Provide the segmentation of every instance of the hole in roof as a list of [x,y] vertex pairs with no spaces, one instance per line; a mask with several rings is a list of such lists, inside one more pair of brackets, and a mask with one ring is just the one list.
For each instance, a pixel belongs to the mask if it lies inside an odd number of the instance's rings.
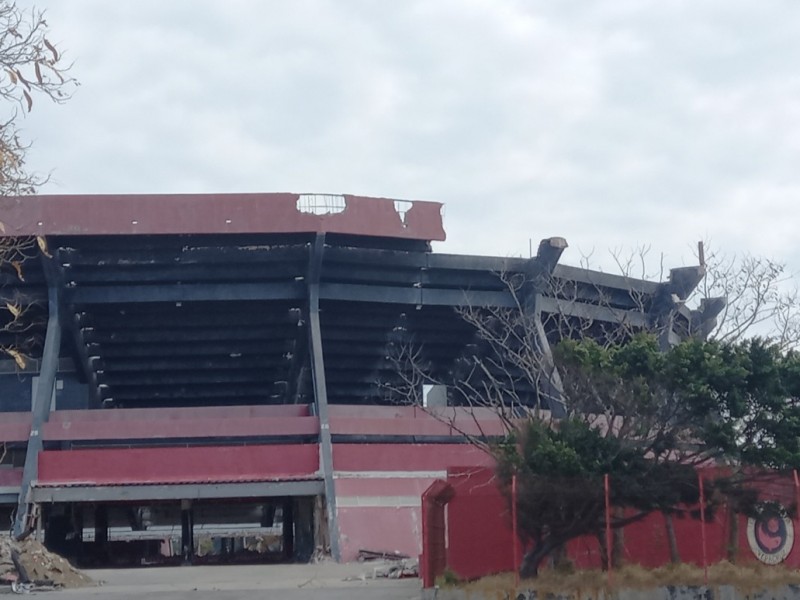
[[406,227],[407,223],[406,219],[407,213],[413,206],[413,202],[404,200],[394,200],[394,206],[395,210],[398,214],[404,227]]
[[302,194],[298,196],[297,205],[297,210],[302,213],[308,213],[317,215],[336,214],[343,212],[346,207],[346,201],[343,195],[317,194]]

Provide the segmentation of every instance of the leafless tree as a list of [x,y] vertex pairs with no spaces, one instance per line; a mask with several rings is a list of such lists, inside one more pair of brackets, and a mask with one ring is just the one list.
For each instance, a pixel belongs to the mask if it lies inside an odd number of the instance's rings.
[[717,318],[715,328],[709,332],[709,338],[724,341],[736,341],[749,337],[757,336],[769,339],[784,349],[797,348],[800,343],[800,299],[796,282],[784,262],[748,253],[730,254],[715,250],[707,244],[703,244],[706,276],[691,301],[698,302],[711,297],[724,297],[728,300]]
[[[746,252],[730,253],[720,250],[707,240],[697,245],[694,255],[705,271],[705,276],[695,290],[686,300],[686,305],[697,309],[704,302],[719,299],[726,299],[719,306],[721,310],[707,328],[692,333],[705,338],[727,342],[733,342],[752,337],[766,338],[785,349],[800,347],[800,294],[795,277],[783,261]],[[665,274],[663,255],[654,258],[650,246],[643,246],[630,250],[616,249],[610,252],[617,271],[625,277],[634,277],[663,282]],[[592,268],[592,255],[584,255],[581,260],[582,267]]]
[[32,194],[46,179],[26,170],[26,155],[30,145],[23,140],[19,127],[20,116],[32,110],[35,96],[45,97],[58,103],[64,102],[71,96],[77,83],[69,74],[70,65],[65,63],[63,56],[55,45],[47,38],[48,26],[44,12],[34,9],[23,11],[15,3],[4,0],[0,2],[0,98],[4,103],[6,110],[0,128],[0,196],[15,196]]
[[[0,114],[0,209],[6,204],[16,202],[15,198],[33,194],[48,178],[28,170],[26,160],[30,144],[24,140],[20,125],[21,119],[34,108],[34,98],[42,97],[58,103],[66,102],[76,89],[77,81],[69,75],[71,65],[65,62],[63,54],[48,37],[48,25],[44,12],[36,9],[24,10],[8,0],[0,0],[0,104],[5,109]],[[31,340],[25,336],[34,329],[30,303],[24,296],[10,292],[0,295],[0,355],[10,356],[20,367],[24,367]],[[2,221],[2,211],[0,213],[0,291],[4,292],[25,281],[25,262],[38,254],[42,239],[15,236]]]

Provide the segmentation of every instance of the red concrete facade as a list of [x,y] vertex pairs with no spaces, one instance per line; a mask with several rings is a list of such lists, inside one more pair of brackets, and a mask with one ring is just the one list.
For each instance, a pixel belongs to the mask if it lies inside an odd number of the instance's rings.
[[316,477],[319,469],[319,454],[317,444],[300,445],[205,446],[182,448],[86,449],[66,451],[45,451],[39,454],[39,486],[50,486],[86,484],[111,485],[274,481]]
[[[0,199],[0,209],[6,235],[126,235],[171,234],[304,233],[322,232],[435,241],[445,240],[440,202],[404,201],[347,195],[340,196],[344,207],[326,214],[303,212],[297,207],[301,196],[317,196],[288,193],[249,193],[245,194],[162,194],[140,195],[47,195]],[[403,203],[399,212],[394,202]]]

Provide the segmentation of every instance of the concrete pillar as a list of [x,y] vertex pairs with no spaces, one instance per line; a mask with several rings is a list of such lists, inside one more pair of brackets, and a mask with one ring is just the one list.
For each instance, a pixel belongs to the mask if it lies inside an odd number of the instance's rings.
[[308,562],[312,557],[315,549],[314,532],[314,497],[295,497],[294,502],[295,530],[295,554],[294,558],[299,562]]
[[184,564],[191,564],[193,560],[194,556],[193,516],[193,512],[192,505],[190,500],[181,500],[181,554]]
[[94,522],[95,539],[94,543],[95,549],[93,554],[101,560],[105,560],[107,551],[109,522],[108,521],[108,508],[104,505],[99,505],[95,507]]
[[261,526],[264,527],[272,527],[274,523],[275,511],[276,513],[276,507],[274,503],[268,503],[263,505],[262,509]]
[[284,558],[288,560],[293,560],[295,551],[294,510],[294,504],[292,498],[286,498],[283,503],[283,519],[282,524],[283,534],[283,544]]
[[78,562],[81,562],[84,552],[83,536],[84,522],[84,513],[83,504],[77,503],[72,505],[73,528],[75,533],[75,544],[74,549],[75,557]]

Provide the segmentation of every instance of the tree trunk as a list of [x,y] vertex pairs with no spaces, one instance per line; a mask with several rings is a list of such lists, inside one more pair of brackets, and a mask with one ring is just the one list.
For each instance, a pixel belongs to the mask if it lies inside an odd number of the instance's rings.
[[728,516],[728,528],[727,553],[727,560],[735,565],[738,559],[739,542],[739,516],[737,512],[730,504],[727,508]]
[[670,560],[672,564],[678,564],[682,562],[679,551],[675,532],[674,528],[673,515],[669,513],[665,513],[664,516],[666,533],[670,555]]
[[599,545],[599,549],[601,565],[601,570],[606,571],[608,567],[608,548],[607,550],[605,531],[597,533],[597,538]]
[[570,564],[569,559],[567,553],[567,549],[566,544],[560,544],[553,550],[551,554],[552,558],[552,562],[553,568],[557,569],[561,569],[568,568]]
[[552,551],[558,545],[548,541],[535,545],[536,546],[524,555],[519,575],[523,578],[534,578],[538,576],[538,572],[542,562]]
[[[614,568],[620,568],[624,562],[624,527],[618,527],[612,530],[612,564]],[[615,520],[620,520],[624,518],[624,509],[619,507],[614,507],[614,516]]]

